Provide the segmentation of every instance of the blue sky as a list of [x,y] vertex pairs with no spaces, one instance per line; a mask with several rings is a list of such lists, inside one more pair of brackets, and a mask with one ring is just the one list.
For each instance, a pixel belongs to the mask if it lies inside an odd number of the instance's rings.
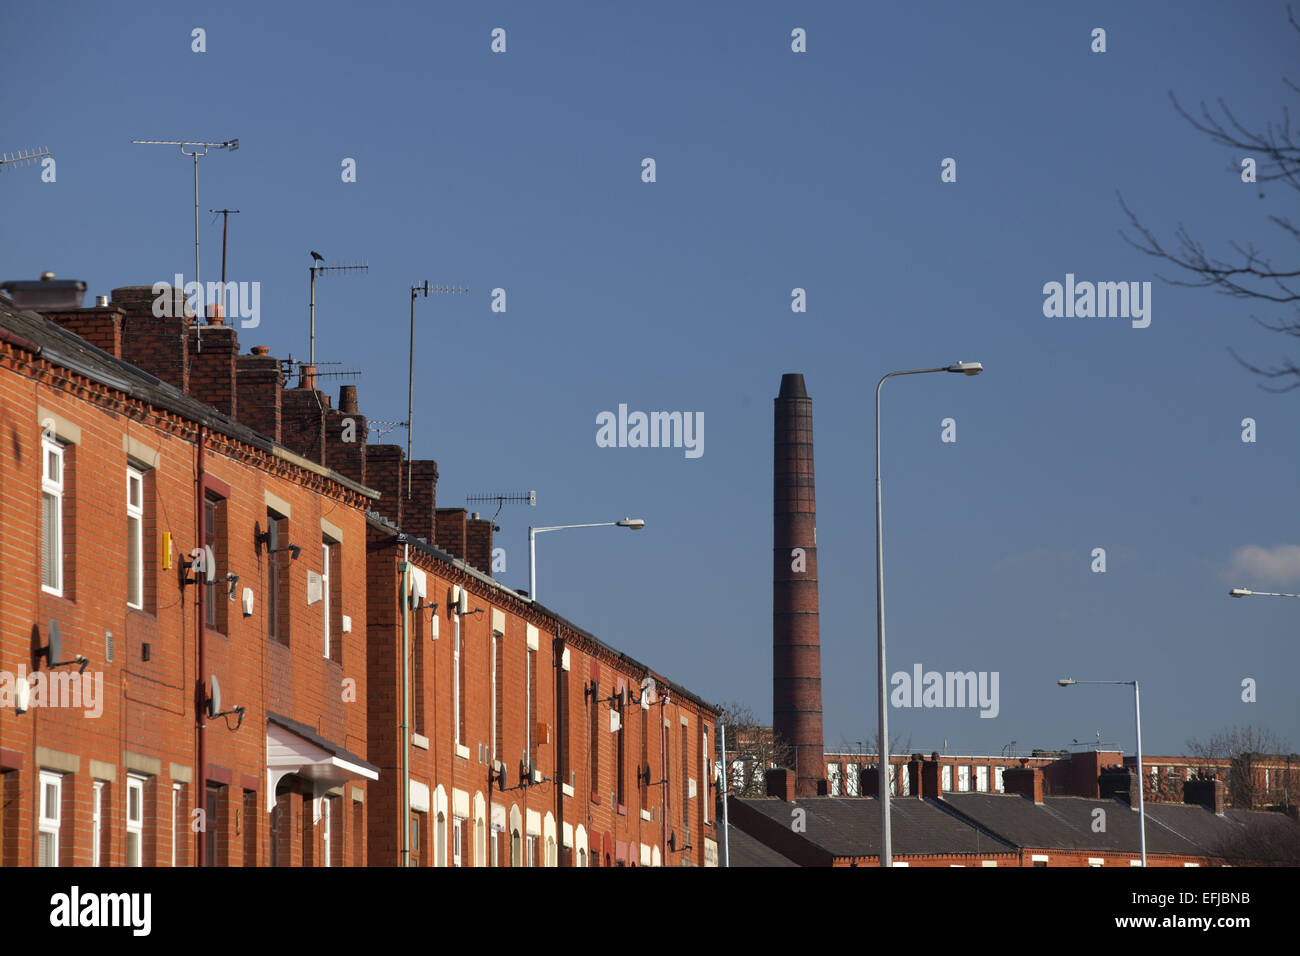
[[[1142,680],[1145,750],[1181,754],[1187,740],[1251,722],[1300,747],[1300,600],[1227,597],[1229,586],[1300,592],[1300,393],[1267,394],[1225,349],[1268,365],[1296,346],[1250,322],[1251,304],[1158,282],[1156,262],[1124,244],[1117,192],[1165,242],[1181,222],[1214,253],[1249,239],[1284,263],[1295,250],[1266,216],[1296,214],[1294,191],[1241,184],[1231,155],[1176,115],[1167,93],[1189,107],[1222,97],[1251,130],[1281,118],[1300,43],[1279,3],[1050,4],[656,3],[652,8],[569,4],[53,4],[7,5],[0,26],[10,41],[0,103],[6,152],[48,145],[58,163],[52,184],[34,166],[0,174],[2,279],[35,278],[43,269],[88,282],[88,297],[192,273],[192,165],[171,147],[131,145],[131,139],[241,140],[199,161],[203,278],[219,276],[221,230],[208,208],[232,207],[229,279],[261,283],[261,325],[241,332],[241,346],[306,357],[309,250],[370,264],[369,273],[317,280],[317,357],[360,369],[361,409],[375,420],[405,417],[409,286],[426,279],[472,290],[417,302],[416,455],[439,461],[439,504],[462,505],[466,495],[537,489],[538,506],[507,505],[499,518],[508,585],[527,587],[527,526],[644,517],[646,530],[590,529],[538,538],[540,600],[711,701],[738,699],[771,718],[772,404],[783,372],[803,372],[814,404],[826,745],[866,742],[875,732],[873,388],[886,371],[981,360],[983,376],[919,375],[886,384],[883,418],[887,630],[890,668],[999,672],[998,717],[967,709],[893,709],[890,724],[901,748],[986,753],[1096,739],[1134,746],[1130,690],[1055,686],[1056,678]],[[1045,318],[1042,286],[1070,274],[1087,281],[1152,281],[1151,326],[1138,330],[1121,318]],[[628,408],[704,413],[704,451],[596,447],[596,415]],[[1093,27],[1107,30],[1106,53],[1089,51]],[[957,182],[939,181],[944,157],[957,160]],[[940,442],[940,421],[955,418],[957,442]],[[1258,441],[1241,442],[1242,418],[1257,420]],[[807,53],[791,52],[793,28],[807,30]],[[206,53],[191,52],[192,29],[206,30]],[[343,158],[356,159],[357,182],[341,181]],[[805,289],[807,312],[791,312],[792,289]],[[1096,547],[1106,549],[1106,573],[1089,570]],[[506,312],[490,311],[494,288],[506,289]],[[506,52],[489,49],[495,27],[506,30]],[[1242,702],[1242,679],[1256,680],[1256,702]],[[642,182],[643,158],[656,160],[656,182]]]

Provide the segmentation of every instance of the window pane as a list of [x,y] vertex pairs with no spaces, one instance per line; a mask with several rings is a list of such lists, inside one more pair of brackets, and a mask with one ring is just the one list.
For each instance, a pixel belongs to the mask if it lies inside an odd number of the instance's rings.
[[128,604],[139,607],[142,603],[141,524],[139,517],[128,517],[127,526]]
[[54,834],[44,832],[39,833],[39,845],[38,866],[45,867],[51,867],[57,865],[54,858],[56,838]]
[[42,581],[45,586],[56,589],[60,588],[59,571],[59,500],[56,496],[46,493],[43,497],[42,524]]

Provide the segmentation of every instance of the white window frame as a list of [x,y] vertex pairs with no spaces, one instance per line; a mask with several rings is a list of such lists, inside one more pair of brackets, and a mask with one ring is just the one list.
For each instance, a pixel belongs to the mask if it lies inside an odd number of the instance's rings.
[[466,819],[459,816],[453,816],[452,835],[452,867],[461,867],[463,864],[463,824]]
[[996,792],[1001,793],[1005,793],[1004,776],[1004,767],[999,766],[995,768],[995,782]]
[[957,769],[957,788],[958,792],[969,792],[971,788],[971,775],[969,765],[960,765]]
[[[145,777],[129,775],[127,779],[127,788],[125,805],[126,819],[127,848],[125,865],[131,867],[143,867],[143,841],[144,793]],[[137,795],[137,805],[138,817],[133,820],[131,814],[133,793]],[[132,857],[132,836],[135,837],[134,861]]]
[[331,551],[335,544],[325,537],[322,541],[322,562],[321,587],[323,618],[323,658],[330,659],[331,654],[331,611],[330,578]]
[[322,851],[323,861],[321,865],[325,867],[331,867],[332,816],[331,801],[330,797],[323,797],[322,802],[321,829],[322,837]]
[[460,614],[454,611],[455,617],[453,652],[453,666],[452,670],[453,682],[453,720],[455,744],[458,749],[463,745],[460,728],[462,703],[461,696],[460,665],[461,647],[461,633]]
[[910,775],[910,768],[909,764],[905,763],[901,765],[902,777],[902,795],[912,795],[912,787]]
[[1087,860],[1087,864],[1089,868],[1099,868],[1104,867],[1104,858],[1095,858],[1089,857]]
[[181,805],[182,795],[182,784],[178,782],[172,782],[172,808],[171,829],[172,835],[171,866],[175,867],[177,863],[177,856],[178,838],[177,833],[178,815],[183,815],[183,809]]
[[976,766],[975,777],[975,786],[977,792],[988,792],[989,788],[989,769],[987,765]]
[[[52,583],[47,582],[44,572],[42,576],[42,591],[58,596],[63,596],[63,500],[65,469],[64,446],[49,437],[43,437],[41,442],[42,454],[42,519],[41,543],[43,559],[47,546],[46,532],[53,534],[53,546]],[[48,497],[55,502],[53,513],[54,520],[52,529],[46,529],[44,521],[45,502]],[[57,463],[57,478],[52,478],[50,469],[51,455]]]
[[[62,790],[62,774],[49,771],[40,771],[39,779],[38,835],[50,837],[50,852],[49,857],[53,862],[46,864],[40,864],[39,841],[37,865],[59,866]],[[53,806],[50,805],[50,788],[53,788]]]
[[703,815],[703,824],[708,825],[710,821],[709,812],[711,776],[709,772],[709,729],[707,725],[702,728],[701,741],[701,785],[703,798],[700,802]]
[[837,796],[841,795],[841,764],[837,761],[828,762],[828,794],[831,796]]
[[[127,517],[127,606],[136,609],[143,609],[144,602],[143,545],[144,503],[144,472],[128,464],[126,471],[127,483],[126,513]],[[134,561],[131,553],[134,547]]]
[[94,780],[92,786],[92,839],[91,843],[92,855],[91,866],[98,867],[102,865],[101,858],[102,821],[104,781]]
[[855,763],[846,763],[845,768],[843,782],[844,796],[859,796],[861,777],[859,764]]
[[530,833],[526,835],[524,845],[524,867],[533,867],[533,861],[536,851],[536,835]]
[[952,770],[951,765],[944,764],[941,769],[941,792],[951,792],[952,788]]
[[434,867],[446,867],[446,816],[444,810],[438,810],[434,818]]

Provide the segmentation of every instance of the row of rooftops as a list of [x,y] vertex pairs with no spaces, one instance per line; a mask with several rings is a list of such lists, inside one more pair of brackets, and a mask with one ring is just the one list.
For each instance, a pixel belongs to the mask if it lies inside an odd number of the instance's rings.
[[[10,299],[0,293],[0,340],[89,380],[249,446],[271,456],[323,476],[375,503],[382,499],[381,492],[299,454],[168,382],[102,349],[40,313],[17,308]],[[377,511],[367,511],[367,520],[372,526],[392,534],[399,544],[409,544],[432,558],[458,568],[504,596],[513,597],[626,664],[630,668],[648,674],[657,672],[604,642],[551,609],[532,601],[531,597],[505,586],[464,559],[432,544],[425,538],[407,533]],[[716,713],[720,709],[673,681],[655,677],[674,693]],[[113,306],[101,304],[95,309],[63,309],[60,314],[112,311]]]
[[[1039,804],[1019,794],[951,793],[940,799],[898,798],[890,801],[892,852],[895,858],[964,855],[974,857],[1037,850],[1105,855],[1136,854],[1139,846],[1139,814],[1125,800],[1065,796],[1043,798]],[[797,865],[830,865],[834,862],[878,857],[881,851],[879,805],[876,798],[852,799],[829,797],[801,798],[793,802],[772,798],[731,798],[730,823],[764,849],[750,865],[790,865],[758,861],[775,852]],[[1226,809],[1221,815],[1197,804],[1147,803],[1145,807],[1147,854],[1217,860],[1238,852],[1233,847],[1248,846],[1261,863],[1300,862],[1300,824],[1283,813]],[[802,810],[798,833],[791,825],[793,811]],[[742,855],[752,851],[751,843],[742,840]]]

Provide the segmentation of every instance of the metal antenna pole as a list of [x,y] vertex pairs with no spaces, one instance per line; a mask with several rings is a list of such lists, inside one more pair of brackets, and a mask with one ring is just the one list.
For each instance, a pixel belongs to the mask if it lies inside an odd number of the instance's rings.
[[309,334],[309,355],[308,364],[314,364],[315,322],[315,305],[314,288],[316,274],[329,272],[368,271],[368,264],[350,264],[327,266],[319,263],[324,263],[324,257],[312,250],[313,263],[310,269]]
[[[198,184],[198,158],[207,155],[209,148],[228,149],[235,152],[239,147],[239,139],[233,139],[224,142],[168,141],[132,141],[133,144],[160,145],[174,145],[180,147],[181,154],[192,157],[194,169],[194,220],[195,242],[195,282],[199,285],[201,302],[202,293],[200,267]],[[187,146],[203,148],[188,151]],[[196,327],[201,328],[201,323],[196,321]],[[199,344],[201,350],[201,338]]]
[[431,286],[427,280],[421,284],[411,286],[410,325],[410,353],[408,369],[408,400],[407,443],[406,457],[408,466],[407,483],[407,493],[408,501],[412,496],[411,485],[412,467],[413,403],[414,332],[414,306],[417,295],[422,294],[426,297],[431,293],[468,293],[468,288],[445,286]]
[[230,213],[238,214],[240,210],[221,209],[219,210],[210,210],[210,212],[223,214],[223,234],[222,257],[222,278],[221,276],[223,303],[224,302],[226,279],[227,243],[228,217]]

